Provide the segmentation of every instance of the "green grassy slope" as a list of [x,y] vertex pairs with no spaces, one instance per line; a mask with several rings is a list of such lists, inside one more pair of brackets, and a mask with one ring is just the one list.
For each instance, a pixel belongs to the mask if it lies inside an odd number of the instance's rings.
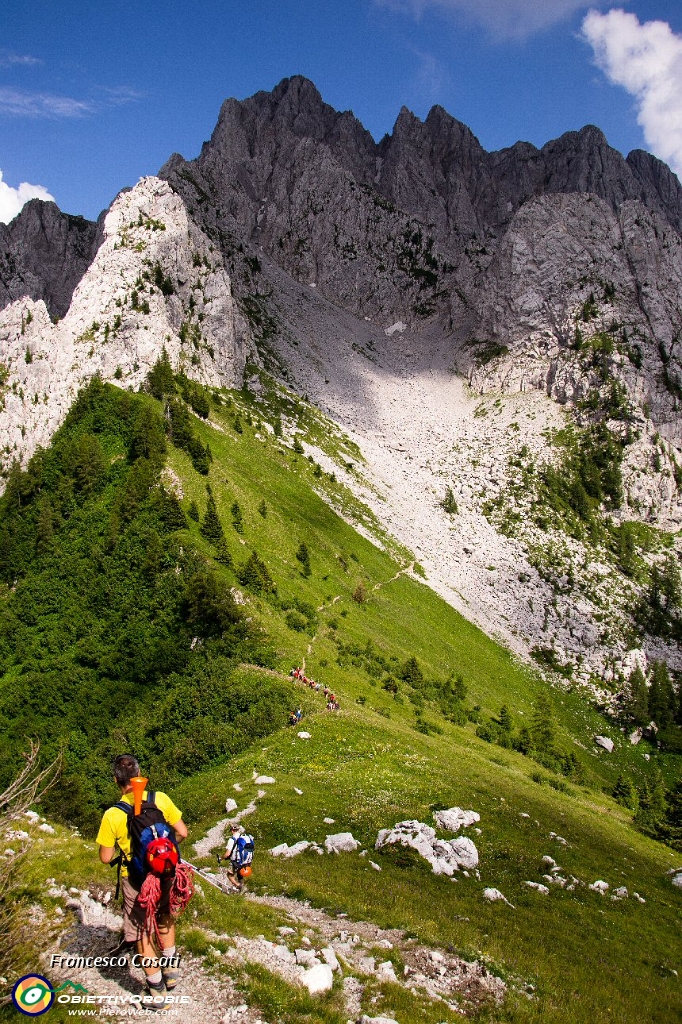
[[[659,770],[670,780],[679,773],[675,759],[626,744],[622,735],[572,692],[555,689],[448,606],[407,570],[412,557],[376,532],[383,549],[361,536],[349,523],[355,518],[369,528],[372,520],[347,491],[265,426],[283,415],[336,457],[358,463],[358,455],[309,406],[268,386],[264,399],[233,393],[211,408],[212,425],[193,417],[193,431],[213,452],[208,476],[198,473],[185,451],[169,446],[165,462],[174,475],[185,513],[194,500],[203,520],[209,481],[233,566],[214,561],[217,551],[191,519],[171,537],[179,548],[195,547],[220,582],[246,596],[245,615],[266,632],[269,670],[225,662],[223,679],[213,675],[206,686],[261,693],[276,685],[278,707],[303,705],[309,742],[284,726],[229,760],[217,754],[213,765],[186,779],[160,768],[153,784],[171,788],[197,839],[222,816],[234,782],[242,783],[244,803],[254,795],[253,770],[277,778],[249,821],[259,844],[253,888],[301,896],[329,909],[411,931],[425,941],[490,958],[497,970],[536,986],[535,998],[513,997],[495,1020],[577,1022],[674,1020],[682,1009],[678,971],[680,894],[664,875],[680,856],[633,830],[630,813],[606,795],[622,770],[637,781]],[[425,864],[377,855],[381,874],[356,855],[275,860],[265,850],[279,842],[323,841],[328,831],[350,830],[370,850],[379,829],[411,817],[432,824],[432,809],[456,805],[479,811],[481,834],[467,831],[479,849],[481,878],[438,879]],[[576,756],[578,769],[567,777],[523,755],[478,739],[475,722],[448,721],[448,680],[461,674],[468,692],[463,707],[486,719],[508,705],[516,729],[531,722],[539,696],[549,693],[556,724],[556,749]],[[581,885],[570,893],[554,887],[548,896],[536,895],[521,883],[541,880],[540,859],[548,854],[585,884],[600,878],[640,893],[647,902],[609,900]],[[240,902],[239,916],[219,894],[207,894],[197,922],[218,931],[242,926],[274,937],[275,920],[263,923],[263,909]],[[35,884],[50,873],[69,884],[103,872],[79,843],[73,863],[33,864]],[[240,569],[255,550],[276,584],[276,594],[254,593],[239,582]],[[322,696],[286,678],[291,667],[305,662],[307,674],[327,684],[340,697],[340,712],[325,711]],[[498,886],[515,909],[481,900],[484,886]],[[427,685],[411,686],[402,669],[414,656]],[[611,735],[617,743],[613,756],[595,750],[593,734]],[[405,1005],[399,1017],[401,1024],[424,1020],[423,1010]],[[115,742],[136,745],[135,724],[120,729]],[[303,542],[310,553],[310,576],[296,555]],[[144,715],[152,715],[159,694],[145,697]],[[235,501],[243,518],[239,532],[233,525]],[[566,848],[549,837],[551,831],[566,838]],[[353,599],[361,583],[367,599]]]

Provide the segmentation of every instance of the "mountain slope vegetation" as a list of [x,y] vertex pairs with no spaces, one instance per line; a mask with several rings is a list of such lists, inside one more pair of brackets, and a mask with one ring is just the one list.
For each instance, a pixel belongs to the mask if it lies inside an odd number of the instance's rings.
[[[257,838],[256,892],[281,893],[382,925],[406,929],[424,941],[483,960],[510,982],[509,998],[489,1019],[517,1021],[668,1021],[681,1009],[676,948],[680,898],[665,873],[677,863],[673,849],[634,830],[633,812],[610,796],[624,778],[644,794],[677,781],[678,761],[645,740],[636,748],[568,686],[560,688],[520,663],[427,588],[410,553],[392,544],[357,500],[303,451],[313,443],[341,466],[359,458],[351,443],[314,408],[260,372],[260,391],[227,392],[191,385],[162,358],[139,395],[94,380],[81,394],[50,448],[12,475],[2,500],[2,676],[0,683],[3,783],[15,773],[27,735],[41,739],[45,755],[64,749],[63,781],[44,798],[44,812],[83,831],[67,845],[46,836],[40,858],[32,857],[25,898],[44,903],[47,876],[67,886],[110,881],[90,844],[102,809],[114,801],[109,759],[122,749],[134,749],[155,785],[176,795],[196,841],[224,815],[225,798],[240,784],[239,802],[257,801],[249,826]],[[329,831],[348,830],[371,851],[378,831],[410,818],[432,824],[432,810],[457,804],[479,812],[481,832],[467,831],[480,850],[479,875],[458,873],[455,882],[433,875],[419,858],[373,854],[381,873],[355,854],[276,860],[265,851],[281,842],[322,841]],[[280,920],[264,920],[260,908],[207,893],[197,904],[198,918],[184,922],[182,941],[197,944],[196,932],[264,932],[275,941]],[[442,1020],[445,1010],[381,986],[369,1013],[394,1011],[401,1023]],[[524,881],[540,882],[547,854],[580,882],[572,892],[553,885],[547,897],[529,890]],[[241,982],[261,1006],[272,1006],[274,983],[247,966]],[[296,664],[337,694],[340,711],[326,711],[322,694],[289,677]],[[631,898],[615,901],[587,887],[598,878],[628,889]],[[280,1020],[311,1019],[281,992]],[[311,740],[300,740],[285,722],[298,706]],[[482,900],[484,886],[499,887],[513,907]],[[253,778],[262,772],[277,779],[262,799]],[[597,732],[614,740],[612,755],[593,745]]]

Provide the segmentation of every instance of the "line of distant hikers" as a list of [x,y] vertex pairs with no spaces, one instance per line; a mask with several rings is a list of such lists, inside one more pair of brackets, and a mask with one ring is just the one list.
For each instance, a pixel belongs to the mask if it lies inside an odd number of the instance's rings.
[[[327,710],[333,711],[339,710],[340,706],[337,696],[326,686],[323,686],[318,682],[306,676],[301,668],[295,667],[290,670],[289,675],[294,678],[302,682],[316,692],[321,692],[325,698]],[[302,716],[300,710],[290,713],[289,720],[289,724],[296,725]]]

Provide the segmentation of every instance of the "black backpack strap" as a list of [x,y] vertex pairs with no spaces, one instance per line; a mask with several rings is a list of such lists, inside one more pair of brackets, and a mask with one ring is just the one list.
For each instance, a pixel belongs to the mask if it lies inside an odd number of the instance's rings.
[[155,797],[156,799],[156,791],[148,791],[147,800],[146,802],[155,806],[156,806]]
[[120,851],[116,858],[109,862],[109,867],[117,867],[117,881],[116,886],[115,899],[118,900],[121,886],[121,871],[123,863],[129,863],[128,858]]
[[128,816],[132,815],[133,811],[133,806],[126,802],[122,801],[113,805],[114,808],[122,810]]

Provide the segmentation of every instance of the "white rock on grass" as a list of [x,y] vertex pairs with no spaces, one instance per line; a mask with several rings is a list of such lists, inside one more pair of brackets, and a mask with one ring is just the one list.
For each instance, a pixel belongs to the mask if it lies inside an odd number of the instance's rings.
[[482,895],[484,899],[490,902],[495,902],[500,901],[511,907],[513,909],[515,909],[511,903],[507,899],[498,888],[489,887],[484,890]]
[[273,784],[276,782],[275,778],[265,775],[259,775],[254,780],[255,784],[260,785]]
[[296,787],[294,787],[294,792],[298,795],[303,795],[303,791]]
[[383,1016],[371,1017],[363,1013],[359,1020],[359,1024],[399,1024],[394,1018],[390,1018]]
[[594,736],[594,741],[596,745],[601,747],[609,753],[613,752],[614,747],[614,743],[610,738],[599,735]]
[[678,888],[682,889],[682,869],[677,869],[676,871],[671,873],[672,874],[671,881],[672,885]]
[[28,819],[31,824],[36,824],[40,819],[40,815],[34,811],[30,810],[25,812],[24,816]]
[[324,960],[330,967],[334,971],[340,971],[341,969],[338,959],[334,950],[332,947],[326,947],[321,950],[321,954]]
[[238,805],[236,801],[232,798],[227,798],[225,805],[225,812],[230,813],[233,811],[237,810]]
[[334,819],[330,817],[325,817],[322,821],[326,824],[335,824],[335,819]]
[[301,980],[303,984],[308,990],[311,995],[322,993],[331,990],[333,986],[333,975],[332,968],[326,963],[324,964],[318,964],[312,967],[304,973]]
[[447,831],[457,832],[461,827],[468,827],[480,821],[480,815],[476,812],[472,810],[464,810],[458,807],[448,809],[434,812],[434,818],[438,827]]
[[310,968],[319,965],[320,962],[315,953],[314,949],[300,948],[295,950],[295,959],[296,963],[305,967]]
[[590,884],[589,887],[590,890],[605,894],[609,888],[609,884],[603,880],[596,880],[595,882]]
[[328,853],[338,854],[344,852],[355,852],[360,844],[349,831],[336,834],[327,836],[325,840],[325,848]]
[[307,740],[311,738],[311,734],[309,732],[305,731],[301,731],[297,733],[298,738],[305,740]]
[[375,862],[370,860],[369,864],[371,868],[378,872],[382,872],[382,867]]
[[393,963],[389,960],[388,960],[379,964],[376,971],[376,979],[380,982],[390,982],[397,983],[397,977],[395,973],[395,969]]
[[106,907],[92,898],[87,891],[78,892],[78,896],[67,900],[66,906],[74,911],[80,919],[82,925],[87,928],[104,928],[113,932],[119,931],[123,925],[122,917],[113,913]]
[[472,840],[467,837],[458,837],[449,843],[456,857],[460,867],[472,870],[478,866],[479,861],[478,852],[476,847]]
[[624,885],[615,889],[614,890],[610,898],[616,900],[626,899],[630,896],[627,889]]
[[307,841],[300,841],[290,846],[284,842],[270,850],[271,855],[275,857],[281,857],[285,859],[289,859],[299,855],[307,850],[311,852],[322,853],[321,847],[315,843]]
[[383,829],[378,834],[375,846],[377,850],[389,845],[400,845],[413,849],[429,863],[434,873],[451,876],[461,868],[474,869],[478,864],[478,852],[473,842],[465,836],[448,841],[436,838],[435,830],[429,826],[416,820],[398,822],[392,829]]
[[42,823],[44,824],[39,825],[39,829],[45,833],[51,835],[55,835],[55,829],[47,823]]
[[540,893],[545,895],[549,894],[550,890],[546,885],[532,881],[524,881],[523,884],[528,887]]

